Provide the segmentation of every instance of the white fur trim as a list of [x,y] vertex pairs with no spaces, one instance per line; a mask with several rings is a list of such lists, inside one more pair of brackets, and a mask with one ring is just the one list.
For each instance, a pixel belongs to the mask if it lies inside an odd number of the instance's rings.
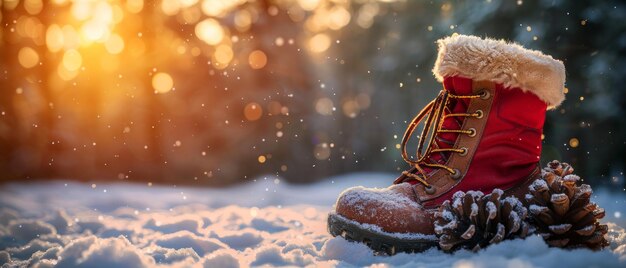
[[437,41],[439,48],[438,56],[433,71],[434,75],[441,82],[445,76],[460,76],[476,80],[487,80],[502,84],[506,87],[517,88],[533,93],[550,106],[556,108],[564,99],[565,68],[562,62],[535,50],[526,49],[516,43],[508,43],[502,40],[484,39],[475,36],[459,35],[454,35]]

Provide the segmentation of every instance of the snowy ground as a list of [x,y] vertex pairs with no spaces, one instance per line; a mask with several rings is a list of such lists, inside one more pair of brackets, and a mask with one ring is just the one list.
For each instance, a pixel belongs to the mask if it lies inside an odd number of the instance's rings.
[[466,267],[626,267],[626,196],[597,191],[594,200],[607,210],[606,222],[610,223],[610,247],[602,251],[550,249],[538,237],[504,242],[476,253],[461,251],[454,254],[447,254],[435,249],[419,254],[399,254],[391,257],[375,255],[364,245],[348,242],[341,238],[333,238],[326,232],[326,218],[338,194],[347,187],[358,185],[383,187],[390,183],[394,175],[376,174],[353,174],[306,186],[287,185],[276,178],[262,178],[253,183],[226,189],[207,189],[126,184],[86,184],[58,182],[6,185],[0,189],[0,266],[5,267],[76,267],[139,267],[163,265],[181,267],[313,266],[351,266]]

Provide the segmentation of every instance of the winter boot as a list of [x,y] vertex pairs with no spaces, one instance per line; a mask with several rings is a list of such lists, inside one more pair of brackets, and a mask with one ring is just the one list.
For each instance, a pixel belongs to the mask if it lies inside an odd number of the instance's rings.
[[[371,189],[356,187],[345,190],[339,197],[328,219],[328,230],[334,236],[342,236],[347,239],[366,243],[375,250],[393,254],[400,251],[410,252],[421,251],[437,245],[433,227],[433,214],[442,203],[458,191],[480,190],[486,194],[497,188],[503,190],[506,196],[516,196],[521,199],[531,183],[540,176],[539,161],[541,149],[541,136],[547,108],[558,106],[564,99],[565,70],[562,62],[536,51],[526,49],[516,44],[464,35],[455,35],[438,41],[439,51],[433,72],[444,88],[409,124],[401,144],[402,157],[410,166],[390,187],[383,189]],[[409,139],[422,121],[424,126],[419,139],[416,157],[409,157],[405,148]]]

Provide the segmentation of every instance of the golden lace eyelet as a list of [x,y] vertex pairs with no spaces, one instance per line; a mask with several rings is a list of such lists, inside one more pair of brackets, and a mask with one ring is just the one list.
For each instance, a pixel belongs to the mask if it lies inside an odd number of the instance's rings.
[[481,119],[484,115],[483,111],[481,110],[476,110],[475,113],[477,114],[476,117],[476,118]]
[[469,137],[473,137],[476,136],[476,130],[475,128],[472,128],[468,129],[469,133],[467,134]]
[[479,92],[480,98],[484,100],[489,99],[490,97],[490,92],[486,89],[481,89]]
[[435,186],[431,185],[425,187],[425,192],[430,195],[434,194],[436,191],[436,190]]
[[460,154],[458,155],[462,156],[466,156],[468,152],[468,149],[465,147],[461,147],[463,148],[459,148],[463,151],[458,153]]
[[452,170],[455,172],[451,174],[451,178],[454,180],[457,180],[461,178],[461,174],[460,170],[456,169]]

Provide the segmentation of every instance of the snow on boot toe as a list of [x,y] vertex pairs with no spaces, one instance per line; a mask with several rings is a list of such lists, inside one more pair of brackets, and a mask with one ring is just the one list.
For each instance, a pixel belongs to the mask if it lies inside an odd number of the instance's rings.
[[425,210],[416,202],[416,198],[411,185],[407,183],[403,183],[382,189],[370,188],[365,188],[360,186],[347,189],[338,198],[335,208],[336,213],[346,218],[357,222],[377,225],[384,231],[392,233],[421,233],[432,234],[432,214],[429,210]]

